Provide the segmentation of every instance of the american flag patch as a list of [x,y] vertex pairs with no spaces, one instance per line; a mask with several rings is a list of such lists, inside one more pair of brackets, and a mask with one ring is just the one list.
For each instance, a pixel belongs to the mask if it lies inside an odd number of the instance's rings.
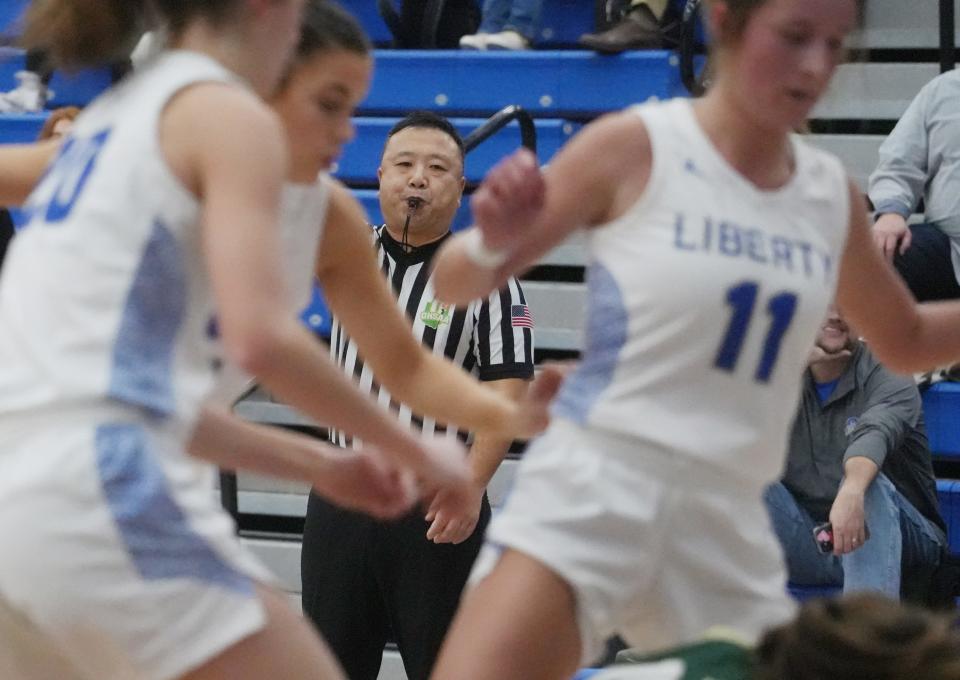
[[533,319],[528,306],[525,304],[511,305],[511,325],[514,327],[529,328],[533,329]]

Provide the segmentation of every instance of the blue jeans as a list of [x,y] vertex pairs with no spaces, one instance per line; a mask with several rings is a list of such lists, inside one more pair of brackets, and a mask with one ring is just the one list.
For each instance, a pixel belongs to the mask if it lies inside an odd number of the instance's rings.
[[485,0],[482,10],[482,20],[479,33],[496,33],[506,30],[514,30],[532,42],[535,37],[536,25],[539,19],[542,4],[542,0]]
[[901,571],[903,566],[916,567],[926,565],[932,569],[938,564],[945,542],[942,532],[901,495],[885,475],[880,474],[868,488],[865,497],[865,516],[870,538],[857,550],[839,557],[818,552],[812,533],[816,523],[781,482],[767,488],[764,498],[774,530],[784,550],[790,581],[799,585],[842,585],[844,593],[863,591],[879,592],[899,600],[901,588]]

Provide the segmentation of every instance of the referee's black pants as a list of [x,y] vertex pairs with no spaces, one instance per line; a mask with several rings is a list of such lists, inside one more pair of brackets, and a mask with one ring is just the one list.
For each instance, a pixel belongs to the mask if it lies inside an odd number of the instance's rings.
[[459,545],[431,543],[425,536],[429,526],[420,508],[398,521],[383,522],[334,506],[311,492],[307,510],[302,553],[302,599],[304,614],[316,625],[351,680],[377,680],[385,644],[392,639],[397,643],[409,680],[427,680],[456,609],[464,585],[481,546],[490,511],[488,500],[484,495],[480,518],[472,536]]

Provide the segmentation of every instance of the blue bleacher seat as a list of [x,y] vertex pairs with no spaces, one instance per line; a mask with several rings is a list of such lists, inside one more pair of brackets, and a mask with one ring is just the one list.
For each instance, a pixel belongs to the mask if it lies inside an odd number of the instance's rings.
[[50,88],[53,92],[53,98],[46,103],[48,109],[70,106],[78,106],[82,107],[88,104],[102,92],[110,87],[112,82],[109,68],[91,68],[72,73],[68,73],[61,71],[55,71],[50,82]]
[[806,585],[787,583],[787,589],[790,594],[796,601],[801,602],[816,598],[821,598],[837,596],[841,593],[842,587],[838,586],[820,585]]
[[312,294],[312,299],[306,308],[301,312],[301,320],[315,333],[325,338],[329,338],[331,333],[332,320],[332,316],[322,295],[320,288],[314,283]]
[[938,382],[923,392],[923,404],[927,433],[931,450],[936,458],[949,459],[960,459],[960,383],[946,382]]
[[28,114],[6,114],[0,115],[0,143],[26,143],[36,140],[47,117],[48,113],[32,113]]
[[[335,174],[344,181],[362,183],[376,183],[376,172],[388,131],[397,122],[398,118],[358,118],[354,120],[357,136],[345,149]],[[468,181],[479,181],[491,166],[503,157],[520,147],[519,125],[515,121],[485,141],[467,156],[466,175]],[[580,126],[580,124],[557,119],[536,121],[538,156],[542,164],[546,163]],[[485,119],[453,119],[454,123],[461,135],[465,136],[483,123]]]
[[951,553],[960,555],[960,480],[944,479],[938,479],[936,483],[941,515],[946,525],[949,544]]
[[595,4],[578,0],[544,0],[542,8],[540,22],[534,42],[536,48],[564,46],[574,46],[581,35],[595,31]]
[[3,0],[0,4],[0,37],[10,40],[16,37],[19,33],[19,21],[29,3],[29,0]]
[[388,46],[392,41],[393,37],[378,11],[377,6],[377,0],[341,0],[341,5],[351,13],[359,22],[370,39],[375,45],[383,47]]
[[6,91],[16,85],[15,73],[25,69],[25,52],[21,49],[10,47],[0,47],[0,91]]
[[403,115],[411,109],[430,109],[449,115],[488,115],[507,104],[520,105],[536,117],[553,118],[567,116],[583,119],[653,98],[666,98],[687,94],[678,75],[676,54],[668,51],[655,50],[627,52],[614,58],[583,51],[468,52],[463,51],[379,50],[376,54],[376,65],[371,92],[360,108],[361,115]]

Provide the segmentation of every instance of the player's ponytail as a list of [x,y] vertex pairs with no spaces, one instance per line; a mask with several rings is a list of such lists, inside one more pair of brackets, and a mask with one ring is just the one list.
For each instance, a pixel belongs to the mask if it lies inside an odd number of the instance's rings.
[[32,0],[27,12],[22,40],[24,47],[45,50],[56,67],[77,68],[106,62],[125,54],[143,29],[145,0]]
[[278,91],[282,91],[289,81],[291,74],[302,64],[318,54],[335,50],[342,50],[362,56],[368,55],[373,48],[363,29],[354,17],[337,3],[330,0],[307,0],[304,10],[299,41],[286,73],[278,87]]

